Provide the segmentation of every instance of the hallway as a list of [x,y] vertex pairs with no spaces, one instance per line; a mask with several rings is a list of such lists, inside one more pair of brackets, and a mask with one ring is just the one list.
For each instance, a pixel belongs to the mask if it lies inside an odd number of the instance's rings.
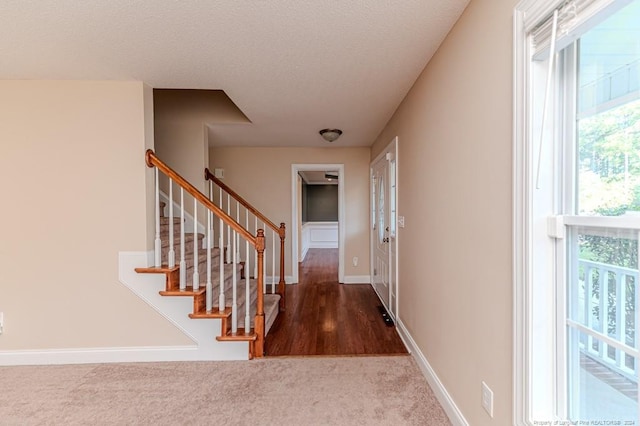
[[338,249],[310,249],[304,261],[300,266],[299,284],[286,286],[287,310],[279,315],[266,339],[266,356],[307,355],[345,355],[406,354],[407,352],[395,328],[386,326],[377,308],[381,303],[371,286],[367,284],[355,284],[342,285],[338,283]]

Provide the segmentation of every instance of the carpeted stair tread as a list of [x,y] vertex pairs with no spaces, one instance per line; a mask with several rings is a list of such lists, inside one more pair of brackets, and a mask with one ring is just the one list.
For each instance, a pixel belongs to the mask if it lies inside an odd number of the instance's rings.
[[[193,228],[187,229],[180,217],[170,218],[164,215],[167,203],[160,201],[160,223],[161,257],[163,264],[167,263],[170,244],[169,234],[171,222],[173,226],[173,247],[175,254],[176,268],[180,265],[181,230],[184,230],[185,266],[187,289],[182,291],[165,291],[160,293],[166,296],[185,296],[204,297],[206,290],[208,253],[207,249],[202,247],[206,236],[199,232],[194,235]],[[218,247],[211,249],[211,281],[213,308],[212,313],[200,312],[190,314],[190,318],[205,318],[216,317],[221,318],[230,314],[233,304],[233,271],[236,270],[236,312],[238,332],[243,334],[246,316],[246,305],[249,304],[250,332],[248,336],[219,336],[218,339],[225,340],[233,339],[246,340],[251,336],[255,341],[255,336],[253,328],[255,319],[258,290],[257,280],[250,278],[249,300],[246,300],[246,279],[242,278],[244,263],[223,263],[224,275],[225,313],[219,313],[218,308],[220,289],[220,256],[222,252]],[[280,295],[274,294],[264,294],[265,336],[273,324],[279,312]],[[199,288],[196,292],[192,290],[194,265],[197,265],[199,277]],[[151,268],[138,268],[142,272],[157,272]],[[197,260],[194,248],[194,238],[197,238],[197,247],[198,251]],[[201,304],[197,309],[205,310]]]
[[[190,244],[193,248],[193,233],[185,234],[185,248],[187,248]],[[169,247],[170,243],[170,239],[169,239],[168,235],[161,235],[161,244],[162,248]],[[179,234],[174,236],[174,250],[180,247],[180,238]],[[197,237],[200,242],[204,240],[205,235],[198,232]],[[203,244],[199,244],[199,248],[201,248]]]
[[[265,323],[265,336],[272,325],[279,312],[279,304],[280,296],[276,294],[264,294],[264,301]],[[243,303],[242,307],[238,306],[238,328],[244,328],[245,324],[245,308]],[[250,309],[250,316],[251,322],[250,326],[253,327],[254,318],[256,313],[256,305],[254,296],[252,294]],[[257,290],[257,285],[255,287]]]
[[[280,296],[276,294],[264,294],[264,301],[265,323],[265,336],[267,335],[279,312],[279,306]],[[245,317],[244,304],[241,309],[237,309],[239,313],[238,318],[238,329],[244,329],[245,325]],[[252,300],[250,311],[250,327],[253,328],[255,319],[256,309],[255,300]]]
[[[168,238],[169,233],[170,229],[169,223],[164,223],[160,225],[160,230],[161,238]],[[178,223],[173,226],[174,235],[180,235],[181,229],[180,223]],[[192,226],[187,227],[185,224],[184,229],[185,236],[186,235],[195,233]],[[201,233],[198,229],[197,233]]]
[[265,294],[264,297],[265,324],[265,336],[267,335],[271,327],[275,321],[279,313],[279,305],[281,296],[277,294]]
[[[233,269],[236,268],[236,276],[239,284],[241,280],[242,266],[241,264],[224,264],[224,266],[225,294],[232,285],[233,275]],[[211,279],[214,290],[218,285],[220,277],[219,270],[219,266],[217,263],[212,265]],[[206,261],[199,263],[199,281],[201,286],[206,284],[207,279],[206,266]],[[193,266],[187,268],[187,282],[191,282],[193,273]]]
[[[238,306],[238,310],[244,317],[245,301],[245,279],[240,280],[238,277],[237,288],[237,297],[236,302]],[[232,277],[225,277],[225,307],[232,307],[233,301],[233,296],[232,291],[233,281]],[[218,277],[214,286],[212,281],[213,299],[213,303],[214,307],[218,306],[220,293],[217,284],[219,280]],[[257,284],[251,279],[250,286],[250,303],[254,304],[257,296]]]
[[[191,263],[193,263],[193,258],[195,252],[193,248],[193,240],[189,244],[185,244],[184,249],[184,254],[185,260],[190,259]],[[211,259],[219,263],[220,249],[217,247],[211,247]],[[167,264],[169,257],[169,246],[168,244],[162,248],[162,262]],[[180,244],[174,244],[173,251],[176,259],[176,263],[180,263]],[[207,249],[200,246],[198,248],[198,255],[202,258],[207,259]]]
[[[232,274],[233,266],[232,264],[225,264],[224,286],[225,300],[225,305],[229,307],[232,305],[232,294],[233,278]],[[212,297],[214,306],[217,306],[219,302],[220,287],[219,286],[219,272],[215,272],[217,273],[212,275],[211,279],[212,283]],[[236,265],[236,270],[238,286],[238,300],[240,301],[244,300],[244,280],[240,280],[241,265]],[[200,276],[201,286],[206,286],[206,272],[203,277],[201,272]],[[251,291],[251,297],[255,299],[255,292]],[[242,295],[239,294],[242,290]]]
[[[170,222],[170,218],[168,217],[161,216],[160,219],[160,225],[168,225]],[[174,225],[178,225],[179,228],[180,222],[183,220],[179,217],[174,217],[173,220]]]
[[[202,249],[198,248],[198,265],[205,265],[205,271],[206,273],[207,253],[206,249]],[[212,250],[212,261],[211,265],[213,270],[219,271],[219,250]],[[193,251],[189,253],[185,253],[185,262],[188,270],[193,267],[195,257],[195,253]],[[176,263],[179,264],[180,262],[180,258],[179,253],[176,253]]]

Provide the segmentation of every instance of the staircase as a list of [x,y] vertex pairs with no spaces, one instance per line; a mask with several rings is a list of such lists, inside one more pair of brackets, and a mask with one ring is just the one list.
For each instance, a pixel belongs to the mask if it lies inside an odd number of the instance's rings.
[[[225,186],[227,197],[227,211],[231,212],[231,191],[235,200],[236,219],[232,218],[224,209],[222,187],[218,193],[219,206],[214,205],[214,193],[210,184],[209,196],[204,195],[159,159],[150,149],[146,155],[147,166],[156,168],[156,234],[153,266],[136,268],[136,273],[151,274],[161,274],[165,276],[165,287],[159,294],[164,297],[192,297],[193,308],[189,316],[192,320],[207,319],[220,319],[220,330],[212,330],[212,337],[220,341],[249,341],[249,358],[264,356],[264,339],[284,304],[284,256],[284,224],[281,224],[280,281],[276,290],[275,283],[275,234],[272,243],[272,251],[266,247],[264,229],[258,229],[257,217],[265,218],[244,200]],[[168,179],[169,193],[167,203],[160,200],[159,184],[160,172]],[[265,253],[272,259],[272,285],[270,289],[266,286]],[[193,220],[189,230],[185,218],[188,205],[193,205]],[[255,237],[248,231],[250,211],[255,217]],[[238,221],[241,206],[245,206],[246,228]],[[197,215],[199,210],[205,212],[206,224],[199,223]],[[179,203],[173,195],[175,188],[179,194]],[[191,200],[185,204],[185,193]]]

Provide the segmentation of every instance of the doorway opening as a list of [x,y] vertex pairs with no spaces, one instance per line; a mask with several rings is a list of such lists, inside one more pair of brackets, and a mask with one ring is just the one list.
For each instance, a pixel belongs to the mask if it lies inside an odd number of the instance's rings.
[[[297,285],[287,286],[287,310],[277,318],[265,342],[266,350],[269,356],[316,355],[342,355],[407,354],[407,350],[395,328],[386,323],[378,311],[379,297],[370,284],[354,284],[344,285],[345,212],[346,208],[344,192],[345,184],[343,164],[293,164],[292,169],[292,224],[291,228],[293,280]],[[302,220],[301,202],[302,197],[300,173],[309,171],[337,171],[338,185],[338,248],[310,248],[302,264],[298,263],[300,259],[300,231]]]
[[[337,219],[338,278],[339,283],[344,282],[344,241],[345,232],[344,227],[345,223],[344,192],[344,164],[292,164],[291,182],[292,208],[291,240],[292,244],[292,282],[299,283],[299,277],[298,265],[303,256],[303,231],[302,226],[303,222],[302,211],[302,177],[305,173],[309,176],[317,176],[317,172],[321,172],[324,179],[331,179],[332,187],[337,180]],[[335,248],[334,234],[336,226],[330,221],[318,221],[315,232],[323,237],[316,243],[321,246],[326,243],[327,248]],[[326,217],[331,212],[320,212],[320,218]]]

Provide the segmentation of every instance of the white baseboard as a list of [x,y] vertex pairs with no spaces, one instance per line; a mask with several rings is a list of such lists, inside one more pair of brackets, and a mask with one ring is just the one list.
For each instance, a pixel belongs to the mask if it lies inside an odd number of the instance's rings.
[[191,298],[170,298],[160,296],[158,292],[164,287],[165,277],[160,274],[137,274],[133,269],[151,264],[154,252],[119,252],[119,281],[132,291],[192,340],[192,344],[169,346],[145,347],[106,347],[84,348],[62,348],[35,350],[16,350],[0,351],[0,365],[80,364],[93,363],[173,361],[248,360],[248,342],[218,342],[214,336],[220,332],[220,319],[207,319],[191,320],[188,316],[194,306]]
[[345,275],[344,277],[343,284],[370,284],[371,280],[370,275]]
[[426,379],[433,391],[436,397],[442,406],[453,425],[458,426],[469,426],[469,424],[440,380],[431,366],[402,322],[399,318],[397,321],[397,329],[401,338],[416,361]]
[[29,365],[87,364],[95,363],[138,362],[179,361],[196,359],[197,345],[191,346],[161,347],[119,347],[54,349],[46,350],[32,350],[0,351],[0,365],[6,366]]
[[[293,277],[291,276],[285,276],[285,282],[287,285],[291,284],[295,284],[293,282]],[[271,285],[273,281],[271,276],[267,276],[265,280],[267,285]],[[275,283],[278,284],[279,282],[279,278],[277,275],[275,278]]]
[[309,243],[308,249],[323,248],[331,248],[336,249],[334,248],[339,248],[338,242],[336,241],[314,241]]

